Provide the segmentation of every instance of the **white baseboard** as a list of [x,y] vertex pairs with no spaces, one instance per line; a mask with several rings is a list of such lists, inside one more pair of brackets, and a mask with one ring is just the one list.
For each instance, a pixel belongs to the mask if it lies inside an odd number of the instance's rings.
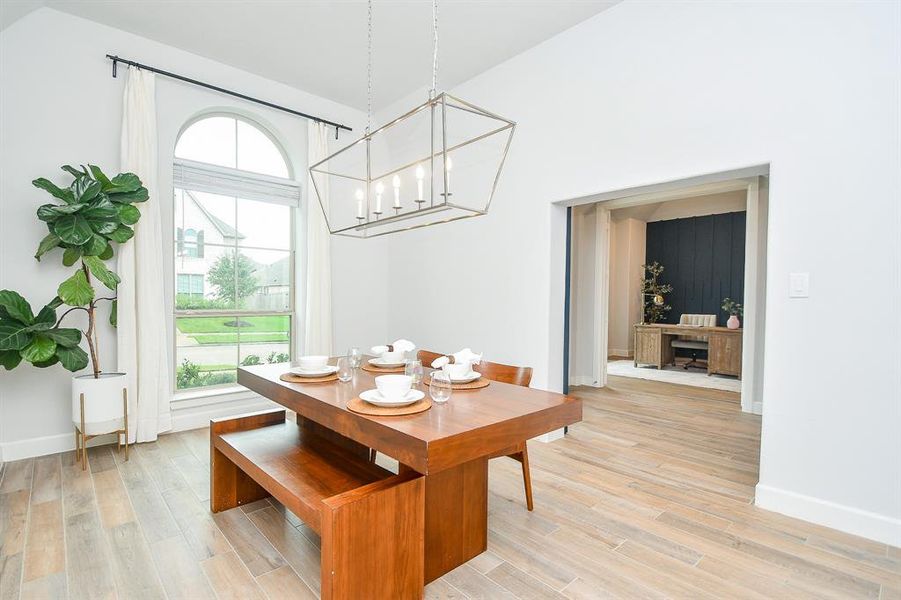
[[589,375],[584,376],[571,376],[569,380],[569,386],[583,386],[600,387],[594,377]]
[[629,358],[633,358],[634,351],[627,349],[620,349],[608,348],[608,356],[624,357]]
[[762,508],[877,541],[894,546],[901,546],[901,519],[875,513],[805,495],[760,484],[756,484],[755,505]]
[[[258,395],[246,392],[226,399],[220,397],[202,401],[179,401],[173,403],[171,413],[171,427],[168,431],[174,432],[200,428],[208,426],[211,419],[274,408],[278,405]],[[75,450],[74,432],[61,434],[39,437],[16,441],[0,443],[0,463]],[[88,447],[115,442],[114,435],[100,437],[88,443]]]
[[751,410],[752,414],[758,415],[762,415],[762,402],[760,401],[756,401],[752,403],[752,405]]

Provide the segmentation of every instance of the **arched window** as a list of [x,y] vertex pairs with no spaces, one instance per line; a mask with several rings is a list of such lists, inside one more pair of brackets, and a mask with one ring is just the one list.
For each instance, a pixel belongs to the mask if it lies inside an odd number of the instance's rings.
[[176,143],[173,179],[175,210],[175,330],[177,366],[176,389],[235,384],[237,365],[290,361],[294,304],[294,264],[293,213],[300,201],[299,187],[291,178],[291,167],[282,148],[266,129],[238,115],[214,114],[195,119],[184,128]]

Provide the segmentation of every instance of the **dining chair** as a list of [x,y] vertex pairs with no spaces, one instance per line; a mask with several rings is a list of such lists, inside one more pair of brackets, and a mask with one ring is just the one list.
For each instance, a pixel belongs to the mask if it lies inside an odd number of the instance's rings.
[[[533,372],[531,367],[520,367],[484,361],[480,364],[472,367],[489,380],[527,387],[529,386]],[[533,510],[533,502],[527,442],[523,441],[492,454],[489,459],[504,457],[512,458],[521,463],[527,508],[529,512]],[[418,358],[424,367],[429,367],[435,359],[445,355],[421,349],[418,353]]]

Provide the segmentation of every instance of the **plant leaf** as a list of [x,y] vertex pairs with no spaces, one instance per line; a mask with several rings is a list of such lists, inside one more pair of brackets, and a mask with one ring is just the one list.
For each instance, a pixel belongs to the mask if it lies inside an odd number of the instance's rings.
[[73,245],[81,245],[87,242],[93,234],[93,232],[87,219],[84,218],[79,215],[67,215],[60,218],[53,226],[53,231],[63,242]]
[[45,178],[39,178],[32,181],[33,185],[48,192],[53,196],[67,203],[71,203],[74,202],[74,196],[71,190],[60,188],[47,179]]
[[103,235],[95,234],[86,244],[81,247],[82,254],[86,256],[97,256],[104,252],[109,245],[107,240]]
[[121,282],[117,274],[109,270],[106,266],[104,262],[95,256],[84,256],[83,261],[88,267],[92,274],[108,288],[115,291],[117,285]]
[[40,257],[48,251],[56,247],[60,244],[60,239],[55,233],[50,233],[42,239],[34,256],[40,262]]
[[77,270],[71,277],[60,284],[57,291],[58,295],[64,303],[70,306],[84,306],[90,303],[94,299],[95,293],[93,288],[88,281],[83,270]]
[[93,202],[85,209],[81,213],[82,216],[89,219],[109,219],[117,217],[119,214],[119,207],[109,200],[109,199],[105,197]]
[[66,248],[64,251],[62,260],[64,265],[68,267],[76,263],[81,256],[81,252],[80,248],[74,247],[70,248]]
[[0,304],[11,318],[16,320],[25,325],[31,325],[34,321],[34,316],[30,305],[21,295],[14,291],[10,290],[0,290]]
[[92,229],[97,233],[107,236],[116,230],[120,224],[117,220],[92,220],[90,223]]
[[51,339],[40,334],[35,336],[31,343],[21,350],[21,354],[23,359],[31,363],[47,361],[51,359],[56,353],[57,347],[57,343]]
[[113,257],[114,252],[112,246],[108,243],[104,251],[97,256],[102,260],[108,260]]
[[56,307],[52,306],[49,304],[43,307],[35,318],[35,324],[40,323],[45,323],[54,324],[56,320]]
[[123,243],[127,241],[133,237],[134,231],[129,227],[125,225],[119,225],[116,230],[109,234],[109,238],[119,243]]
[[45,361],[36,361],[31,365],[38,368],[46,368],[55,365],[59,360],[58,356],[55,353],[51,358]]
[[82,203],[88,202],[96,197],[100,192],[102,188],[102,184],[86,176],[76,179],[71,188],[77,202]]
[[79,371],[87,366],[88,362],[88,355],[83,349],[78,346],[70,347],[57,347],[56,354],[60,362],[64,368],[71,372]]
[[33,338],[32,334],[26,331],[24,325],[9,321],[0,321],[0,351],[9,350],[21,350],[30,344]]
[[35,323],[24,328],[24,331],[33,333],[37,333],[46,331],[53,328],[54,322],[46,323],[48,322],[35,322]]
[[143,187],[141,187],[134,191],[125,193],[116,193],[110,190],[110,199],[115,202],[120,203],[137,203],[146,201],[149,197],[149,193],[147,189]]
[[118,216],[122,223],[126,225],[133,225],[140,219],[141,215],[140,210],[136,207],[130,204],[119,204]]
[[62,216],[75,213],[87,205],[83,203],[75,203],[73,204],[62,205],[46,204],[41,206],[37,209],[36,213],[39,219],[49,223],[54,221]]
[[70,165],[62,165],[61,169],[69,173],[74,177],[78,179],[85,176],[87,173],[74,168]]
[[45,336],[53,340],[61,347],[67,347],[65,348],[76,346],[80,343],[82,335],[78,329],[72,328],[54,328],[41,333]]
[[90,171],[93,177],[102,184],[104,191],[113,185],[109,179],[98,166],[89,164]]
[[46,306],[51,308],[55,311],[58,308],[63,304],[62,300],[57,296],[56,295]]
[[111,305],[109,320],[110,325],[117,328],[117,300],[112,300]]
[[141,187],[141,181],[138,176],[132,173],[121,173],[112,178],[111,182],[112,186],[107,192],[116,194],[135,191]]
[[21,355],[18,350],[7,350],[3,351],[0,351],[0,364],[7,370],[13,370],[21,361]]

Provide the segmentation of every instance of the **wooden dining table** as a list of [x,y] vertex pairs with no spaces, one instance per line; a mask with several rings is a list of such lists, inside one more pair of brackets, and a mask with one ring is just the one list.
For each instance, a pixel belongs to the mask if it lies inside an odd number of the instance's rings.
[[[289,383],[279,379],[288,369],[285,363],[238,368],[238,383],[296,413],[300,425],[357,458],[368,456],[371,449],[398,460],[400,474],[407,472],[424,481],[424,540],[421,559],[423,584],[434,580],[486,550],[488,526],[488,457],[505,448],[580,421],[583,408],[579,399],[552,392],[493,381],[485,388],[474,390],[455,390],[447,403],[434,405],[424,412],[405,416],[373,416],[356,413],[347,408],[347,403],[365,391],[375,388],[375,373],[356,368],[349,382]],[[419,384],[428,396],[428,385]],[[425,381],[430,370],[426,368]]]

